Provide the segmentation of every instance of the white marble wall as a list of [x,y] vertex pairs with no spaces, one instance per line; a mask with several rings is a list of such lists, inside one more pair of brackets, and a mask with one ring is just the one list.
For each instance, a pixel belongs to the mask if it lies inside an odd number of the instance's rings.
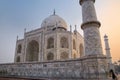
[[[60,54],[63,52],[65,52],[69,54],[69,58],[67,59],[71,59],[73,58],[73,54],[75,53],[77,57],[75,58],[80,58],[79,51],[79,46],[82,42],[83,45],[83,38],[77,31],[77,34],[71,33],[70,31],[62,30],[53,30],[55,31],[51,30],[47,31],[46,28],[40,28],[35,30],[27,32],[26,32],[23,40],[22,41],[20,40],[17,41],[16,49],[17,51],[18,44],[18,43],[24,45],[22,46],[21,61],[19,62],[26,62],[27,47],[28,47],[29,42],[31,42],[33,40],[37,41],[39,44],[39,61],[37,62],[47,61],[47,55],[50,51],[51,52],[54,54],[54,60],[60,60]],[[60,41],[61,37],[66,37],[68,40],[68,48],[61,48],[60,45],[61,45]],[[47,41],[49,37],[50,39],[50,37],[54,38],[54,47],[55,48],[47,49]],[[76,50],[73,50],[73,39],[75,40],[76,44]],[[16,61],[16,57],[19,55],[17,54],[19,53],[15,52],[15,63]]]
[[12,77],[29,78],[38,78],[38,79],[42,78],[53,79],[51,80],[55,79],[59,79],[64,80],[62,79],[73,80],[99,80],[97,79],[102,80],[108,80],[107,72],[106,67],[106,58],[104,57],[96,57],[92,56],[94,57],[86,57],[79,59],[74,60],[58,61],[44,62],[24,63],[20,63],[4,64],[0,64],[0,77]]

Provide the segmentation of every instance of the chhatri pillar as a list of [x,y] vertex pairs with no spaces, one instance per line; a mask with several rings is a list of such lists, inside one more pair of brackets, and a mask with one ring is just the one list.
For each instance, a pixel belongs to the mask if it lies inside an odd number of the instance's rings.
[[85,56],[90,55],[92,55],[103,54],[102,49],[101,40],[100,35],[99,28],[101,24],[100,23],[97,19],[96,13],[94,5],[95,0],[80,0],[79,2],[82,7],[82,18],[83,22],[81,26],[82,30],[83,28],[84,34],[84,38],[85,52]]

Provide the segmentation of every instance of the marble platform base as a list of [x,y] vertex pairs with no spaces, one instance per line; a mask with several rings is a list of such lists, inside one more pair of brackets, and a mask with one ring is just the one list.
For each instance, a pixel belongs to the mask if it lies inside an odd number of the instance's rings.
[[0,77],[6,77],[21,78],[42,79],[40,78],[47,80],[107,80],[108,76],[107,65],[106,61],[106,57],[102,55],[87,55],[89,56],[84,56],[83,58],[72,60],[58,61],[42,62],[23,63],[12,63],[4,64],[0,64]]

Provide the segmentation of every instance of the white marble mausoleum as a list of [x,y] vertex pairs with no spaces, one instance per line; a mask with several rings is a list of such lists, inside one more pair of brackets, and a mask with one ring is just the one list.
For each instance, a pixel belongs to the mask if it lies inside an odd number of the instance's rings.
[[[16,44],[15,58],[15,62],[41,62],[45,61],[60,60],[64,60],[75,59],[79,58],[84,55],[84,49],[83,44],[84,46],[83,39],[83,38],[77,30],[75,28],[74,32],[70,31],[68,31],[68,27],[67,24],[64,19],[63,19],[54,12],[53,14],[48,17],[44,20],[43,21],[40,28],[27,32],[24,33],[24,39],[17,39]],[[72,28],[70,25],[70,29]]]

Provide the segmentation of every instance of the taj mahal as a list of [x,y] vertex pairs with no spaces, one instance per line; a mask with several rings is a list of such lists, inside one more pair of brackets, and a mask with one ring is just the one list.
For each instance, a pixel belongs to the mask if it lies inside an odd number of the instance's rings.
[[67,30],[67,25],[65,21],[62,18],[55,14],[55,11],[54,13],[44,20],[43,21],[41,25],[41,28],[28,32],[25,32],[24,39],[18,40],[17,41],[16,47],[15,62],[41,62],[45,61],[60,60],[66,60],[79,58],[84,55],[83,42],[83,38],[76,29],[73,34],[72,32]]
[[[97,18],[96,11],[94,6],[95,0],[79,0],[79,3],[82,9],[82,20],[83,22],[80,27],[83,31],[84,36],[81,35],[77,30],[76,26],[75,24],[75,29],[72,33],[72,26],[67,26],[67,22],[61,17],[57,15],[55,11],[49,16],[42,21],[41,26],[40,28],[29,31],[24,30],[24,38],[19,40],[17,36],[15,52],[14,63],[0,64],[0,78],[15,78],[15,80],[111,80],[108,75],[110,70],[114,70],[114,68],[112,64],[112,62],[109,43],[108,41],[108,37],[106,34],[104,37],[105,46],[106,54],[103,54],[101,42],[101,37],[99,29],[101,25]],[[68,27],[70,27],[70,30],[68,30]]]

